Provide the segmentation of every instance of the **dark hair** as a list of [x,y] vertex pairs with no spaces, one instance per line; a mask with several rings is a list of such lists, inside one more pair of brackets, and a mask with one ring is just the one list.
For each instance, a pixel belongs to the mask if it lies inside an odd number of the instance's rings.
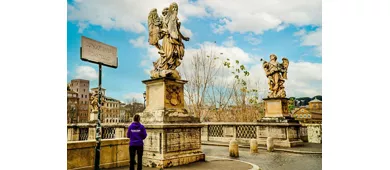
[[133,119],[135,122],[139,122],[140,121],[140,117],[137,113],[133,118]]

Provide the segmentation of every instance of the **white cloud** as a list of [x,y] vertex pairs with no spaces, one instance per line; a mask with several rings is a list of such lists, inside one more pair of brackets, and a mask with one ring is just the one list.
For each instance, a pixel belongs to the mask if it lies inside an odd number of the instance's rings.
[[287,26],[288,28],[288,24],[282,24],[278,26],[277,25],[276,31],[278,32],[284,30]]
[[226,41],[222,42],[223,45],[227,47],[233,47],[235,43],[234,38],[233,40],[233,36],[229,36]]
[[246,41],[253,45],[257,45],[261,43],[261,40],[257,38],[254,37],[254,35],[250,34],[244,37],[245,42]]
[[140,48],[144,48],[148,46],[149,45],[146,41],[145,36],[141,36],[136,39],[130,39],[129,42],[130,43],[135,47]]
[[135,100],[139,103],[143,103],[144,99],[143,98],[143,93],[137,93],[131,92],[129,93],[128,93],[124,95],[123,94],[123,99],[127,102],[125,103],[130,102],[132,102],[133,97],[135,99],[137,99]]
[[317,56],[321,57],[322,55],[322,28],[318,28],[317,30],[310,32],[306,33],[303,29],[303,32],[302,30],[295,33],[293,34],[296,35],[300,35],[301,37],[301,45],[304,46],[311,46],[315,47],[316,53],[317,51]]
[[78,22],[77,26],[79,27],[78,32],[78,33],[82,33],[84,30],[85,29],[88,27],[88,23],[84,22]]
[[200,17],[208,15],[205,9],[197,3],[189,2],[186,0],[161,0],[157,1],[153,0],[143,0],[141,4],[138,0],[117,0],[113,1],[101,0],[80,0],[68,5],[68,20],[80,22],[84,23],[83,27],[90,25],[102,26],[103,28],[108,30],[113,29],[117,29],[139,33],[144,32],[147,28],[142,24],[146,24],[149,12],[152,8],[156,8],[160,16],[163,7],[168,7],[173,2],[177,2],[179,6],[179,12],[178,16],[181,22],[185,22],[190,16]]
[[[264,57],[254,55],[246,52],[240,48],[233,46],[234,47],[219,46],[210,42],[205,42],[199,45],[199,48],[190,48],[186,50],[185,56],[181,66],[178,69],[180,73],[184,73],[191,74],[191,70],[194,70],[191,61],[194,55],[199,52],[200,48],[204,49],[208,54],[212,51],[223,60],[221,62],[228,58],[233,62],[238,59],[241,63],[245,65],[250,74],[248,78],[249,88],[257,87],[261,92],[260,96],[265,97],[268,91],[267,79],[259,59]],[[294,62],[290,61],[288,72],[288,79],[285,84],[287,96],[306,97],[304,96],[311,97],[322,94],[322,64],[318,63],[304,62],[306,61]],[[215,79],[216,82],[225,83],[233,80],[233,76],[228,69],[223,68],[221,73],[219,73]],[[278,61],[281,62],[282,56],[278,56]]]
[[193,35],[191,30],[186,28],[187,27],[181,26],[180,30],[183,35],[187,37],[190,37],[191,39],[192,35]]
[[306,34],[306,31],[303,29],[299,30],[299,31],[294,33],[293,35],[296,36],[302,36]]
[[98,79],[98,72],[93,68],[89,66],[78,66],[76,69],[76,73],[75,78],[78,79],[86,79],[91,81],[94,80]]
[[321,0],[314,0],[310,1],[302,0],[293,0],[295,1],[287,0],[273,1],[265,0],[249,1],[245,0],[239,1],[229,0],[215,0],[211,1],[207,0],[200,0],[199,3],[207,8],[211,12],[212,16],[219,18],[223,18],[223,22],[212,26],[214,31],[220,33],[227,29],[231,32],[252,32],[256,34],[262,34],[265,30],[273,29],[282,30],[286,25],[290,24],[298,26],[309,25],[321,25],[322,19],[322,4]]

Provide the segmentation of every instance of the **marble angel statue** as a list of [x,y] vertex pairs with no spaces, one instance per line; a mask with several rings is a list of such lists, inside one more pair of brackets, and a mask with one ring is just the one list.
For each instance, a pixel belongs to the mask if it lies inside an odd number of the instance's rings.
[[286,57],[282,59],[283,63],[278,63],[277,61],[277,57],[274,53],[270,55],[270,60],[269,62],[265,61],[263,63],[263,68],[265,72],[268,79],[269,91],[268,98],[284,98],[286,97],[286,93],[284,87],[284,83],[286,79],[287,81],[287,70],[289,65],[289,61]]
[[[168,77],[179,79],[181,78],[179,72],[175,69],[181,64],[184,54],[184,49],[185,47],[182,40],[189,41],[189,37],[185,37],[180,31],[181,24],[177,18],[178,12],[178,7],[177,3],[172,3],[168,8],[164,8],[163,12],[161,17],[159,17],[155,8],[150,11],[148,18],[149,40],[149,44],[155,46],[159,50],[160,58],[155,62],[153,62],[154,69],[151,72],[151,78]],[[158,41],[162,39],[162,45],[160,45]]]

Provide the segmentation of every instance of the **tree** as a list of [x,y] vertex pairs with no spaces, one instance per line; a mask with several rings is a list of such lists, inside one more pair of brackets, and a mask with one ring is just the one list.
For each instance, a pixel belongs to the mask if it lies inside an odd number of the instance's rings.
[[295,109],[295,98],[294,97],[290,97],[288,104],[288,108],[290,113]]
[[213,84],[213,80],[219,71],[220,69],[216,61],[218,57],[212,50],[207,53],[205,49],[201,48],[191,59],[191,65],[187,66],[183,63],[182,67],[183,71],[182,71],[184,80],[185,79],[189,81],[185,86],[185,90],[184,94],[186,99],[187,99],[189,111],[194,113],[196,117],[200,117],[202,120],[206,116],[205,113],[202,114],[205,106],[207,93],[209,92],[210,88]]

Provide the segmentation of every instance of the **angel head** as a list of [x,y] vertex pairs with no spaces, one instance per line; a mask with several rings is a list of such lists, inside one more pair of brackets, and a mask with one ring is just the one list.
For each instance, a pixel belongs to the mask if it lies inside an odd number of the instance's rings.
[[270,57],[271,62],[272,60],[276,61],[277,60],[277,56],[275,54],[271,54]]
[[168,8],[167,7],[163,9],[162,14],[164,16],[166,16],[168,12]]
[[283,67],[287,69],[289,65],[289,60],[286,58],[282,58],[283,63],[282,61]]
[[171,3],[171,4],[169,8],[169,11],[173,12],[173,11],[177,12],[178,10],[178,4],[175,2]]

